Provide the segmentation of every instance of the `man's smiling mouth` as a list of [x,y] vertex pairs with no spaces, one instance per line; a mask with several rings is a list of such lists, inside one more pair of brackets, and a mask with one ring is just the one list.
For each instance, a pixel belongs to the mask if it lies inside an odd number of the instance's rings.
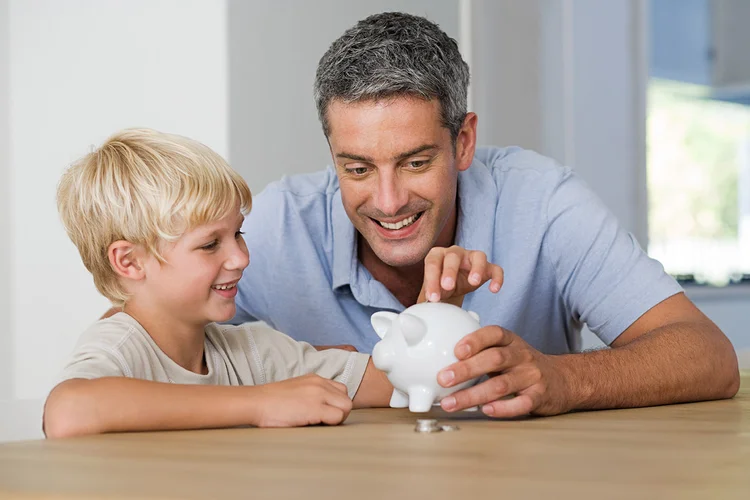
[[390,223],[377,220],[378,219],[372,219],[376,222],[381,225],[381,227],[391,230],[396,230],[404,228],[409,226],[416,222],[424,213],[423,211],[401,220],[394,223]]

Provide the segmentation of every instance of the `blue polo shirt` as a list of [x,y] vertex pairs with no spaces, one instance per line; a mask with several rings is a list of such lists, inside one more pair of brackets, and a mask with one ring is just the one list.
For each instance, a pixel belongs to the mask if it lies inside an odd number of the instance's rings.
[[[553,355],[580,350],[580,332],[584,323],[607,345],[650,308],[682,290],[657,261],[647,257],[632,235],[622,229],[609,210],[572,170],[533,152],[517,148],[479,148],[469,169],[459,173],[456,245],[485,252],[490,261],[504,267],[505,281],[500,293],[491,294],[487,284],[465,298],[464,308],[478,312],[482,326],[496,324],[515,332],[540,351]],[[312,174],[291,176],[269,185],[253,202],[252,210],[243,227],[252,262],[240,281],[234,323],[261,320],[296,339],[317,345],[350,344],[367,353],[379,339],[370,324],[370,315],[379,310],[403,311],[403,305],[358,261],[356,231],[345,213],[334,168]]]

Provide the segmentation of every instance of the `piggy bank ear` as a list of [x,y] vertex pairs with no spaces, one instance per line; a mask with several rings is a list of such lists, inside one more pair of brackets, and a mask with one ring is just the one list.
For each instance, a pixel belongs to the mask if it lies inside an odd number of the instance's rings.
[[476,312],[472,311],[468,311],[469,315],[473,318],[478,322],[480,321],[480,317],[479,316]]
[[407,313],[402,313],[398,315],[398,319],[401,329],[401,331],[405,339],[408,346],[415,346],[423,339],[427,332],[427,327],[425,322],[420,318],[414,315]]
[[371,323],[374,329],[381,339],[385,336],[392,323],[398,315],[396,313],[385,311],[381,311],[374,313],[371,317]]

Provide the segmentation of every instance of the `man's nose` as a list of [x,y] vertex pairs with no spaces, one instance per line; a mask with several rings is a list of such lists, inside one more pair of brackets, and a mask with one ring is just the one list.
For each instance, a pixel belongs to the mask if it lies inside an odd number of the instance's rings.
[[395,172],[384,171],[380,173],[378,181],[378,190],[375,197],[375,207],[386,216],[395,216],[408,202],[408,192],[401,184]]

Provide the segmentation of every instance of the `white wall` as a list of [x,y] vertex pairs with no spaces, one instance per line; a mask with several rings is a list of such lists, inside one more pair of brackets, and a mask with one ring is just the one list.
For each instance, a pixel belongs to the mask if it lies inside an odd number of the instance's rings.
[[357,21],[373,13],[398,10],[425,16],[437,23],[451,36],[458,38],[458,0],[381,0],[362,2],[343,0],[318,0],[311,2],[296,0],[267,0],[259,1],[229,0],[230,116],[230,162],[248,181],[253,192],[258,193],[268,182],[279,179],[282,175],[320,170],[331,162],[329,151],[318,120],[312,94],[315,71],[319,60],[332,42]]
[[81,331],[107,309],[108,303],[98,295],[72,244],[68,241],[57,216],[54,197],[57,181],[67,164],[89,151],[90,145],[98,144],[112,132],[124,127],[145,126],[195,137],[224,155],[228,155],[227,38],[227,10],[225,1],[147,0],[107,1],[89,0],[10,0],[8,15],[1,18],[10,25],[10,229],[7,239],[13,256],[9,298],[15,379],[12,396],[19,398],[43,398]]
[[10,305],[11,293],[10,272],[11,268],[10,249],[10,201],[8,197],[10,181],[9,154],[10,131],[9,112],[9,35],[8,0],[0,0],[0,232],[3,236],[4,241],[0,246],[0,401],[4,398],[10,398],[13,384],[13,350],[11,324],[11,309]]

